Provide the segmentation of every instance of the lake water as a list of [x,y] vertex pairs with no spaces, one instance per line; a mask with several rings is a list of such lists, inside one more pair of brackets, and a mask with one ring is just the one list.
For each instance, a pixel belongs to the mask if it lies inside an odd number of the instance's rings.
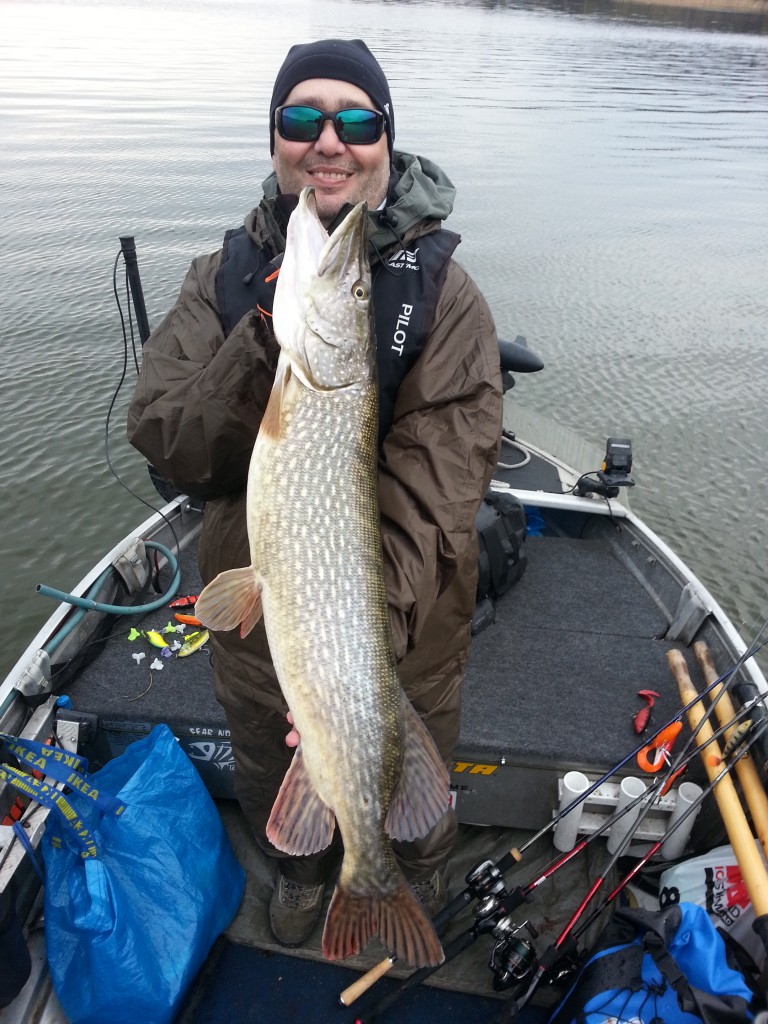
[[[545,372],[518,380],[516,401],[545,411],[601,448],[607,435],[630,436],[636,449],[633,506],[701,576],[747,637],[768,614],[765,547],[768,501],[768,433],[765,410],[768,358],[768,46],[765,19],[729,18],[615,3],[445,3],[284,0],[270,5],[244,0],[149,0],[56,3],[0,0],[0,184],[2,373],[0,377],[0,498],[2,505],[1,669],[5,672],[53,608],[34,584],[70,589],[97,558],[150,513],[115,481],[105,464],[105,422],[124,365],[123,341],[111,284],[119,234],[135,234],[151,323],[157,323],[173,300],[192,256],[218,248],[225,228],[237,225],[256,202],[269,167],[267,113],[274,75],[291,43],[335,35],[365,38],[390,77],[399,147],[428,156],[444,168],[459,190],[450,226],[464,236],[457,256],[484,289],[503,335],[524,334],[546,362]],[[110,431],[111,458],[123,481],[147,500],[156,500],[142,459],[124,440],[125,411],[135,371],[129,358],[127,380],[116,400]]]

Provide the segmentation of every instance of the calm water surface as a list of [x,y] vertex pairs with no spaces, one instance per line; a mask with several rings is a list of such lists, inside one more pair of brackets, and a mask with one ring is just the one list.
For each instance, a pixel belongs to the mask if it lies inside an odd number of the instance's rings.
[[[284,1],[273,5],[214,0],[86,4],[0,0],[0,184],[2,373],[0,377],[0,477],[3,576],[0,669],[7,670],[53,607],[33,590],[38,581],[69,590],[100,555],[149,513],[113,480],[103,456],[106,413],[123,368],[123,343],[111,285],[119,234],[135,233],[151,322],[156,324],[173,300],[192,256],[218,248],[225,228],[236,225],[259,198],[259,184],[269,171],[267,113],[273,77],[291,43],[331,35],[364,36],[387,70],[393,95],[399,147],[429,156],[448,172],[460,191],[449,226],[464,235],[458,257],[483,287],[504,335],[523,333],[547,361],[544,373],[518,380],[517,401],[545,410],[601,447],[608,434],[632,436],[636,450],[634,507],[692,565],[747,635],[768,615],[765,586],[768,462],[765,394],[768,377],[768,38],[723,19],[705,31],[651,21],[652,13],[616,3],[582,17],[579,5]],[[125,483],[154,501],[142,459],[124,441],[124,418],[134,372],[129,360],[128,379],[115,404],[110,434],[111,456]]]

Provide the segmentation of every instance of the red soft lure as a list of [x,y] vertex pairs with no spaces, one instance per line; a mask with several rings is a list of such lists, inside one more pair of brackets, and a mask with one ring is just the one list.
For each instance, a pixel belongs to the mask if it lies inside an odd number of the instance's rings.
[[632,716],[635,734],[641,735],[646,729],[649,723],[651,716],[651,712],[656,698],[660,698],[660,694],[655,691],[649,690],[639,690],[638,696],[643,697],[647,702],[646,706],[638,711]]
[[170,602],[169,608],[193,608],[197,601],[199,595],[187,595]]

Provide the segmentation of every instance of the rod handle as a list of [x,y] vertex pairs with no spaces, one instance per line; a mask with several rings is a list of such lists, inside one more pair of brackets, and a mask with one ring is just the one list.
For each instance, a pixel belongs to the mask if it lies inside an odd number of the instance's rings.
[[341,1005],[348,1007],[367,991],[391,969],[397,958],[393,956],[386,958],[341,992],[339,999]]
[[[730,775],[726,775],[715,788],[714,794],[746,887],[757,917],[768,914],[768,874],[740,802],[736,788]],[[683,706],[689,705],[696,692],[688,672],[686,661],[680,651],[673,649],[667,653],[668,664],[677,681]],[[696,737],[707,775],[712,782],[719,770],[711,764],[704,751],[707,747],[711,753],[721,754],[717,740],[713,740],[713,730],[708,720],[704,721]],[[704,717],[704,711],[700,702],[689,708],[688,717],[691,729],[695,731]]]
[[[768,859],[768,799],[756,766],[751,756],[747,756],[738,760],[736,772],[741,783],[743,793],[751,814],[754,828],[765,855]],[[694,643],[694,652],[707,683],[714,683],[718,676],[709,648],[702,640]],[[721,725],[735,718],[735,711],[728,692],[723,692],[722,684],[711,691],[711,699],[715,700],[720,695],[715,710]],[[736,725],[725,733],[726,740],[731,738]]]

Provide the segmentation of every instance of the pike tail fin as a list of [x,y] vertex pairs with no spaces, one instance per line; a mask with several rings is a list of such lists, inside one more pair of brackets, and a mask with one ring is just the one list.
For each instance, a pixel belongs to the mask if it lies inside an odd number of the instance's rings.
[[223,571],[209,584],[204,588],[195,605],[195,614],[206,627],[216,630],[230,630],[240,625],[240,635],[245,638],[262,617],[261,590],[252,566]]
[[433,926],[405,880],[402,876],[394,893],[388,895],[378,894],[356,895],[338,883],[327,914],[322,943],[323,955],[331,960],[344,958],[359,952],[377,932],[389,951],[402,960],[417,968],[440,965],[444,959],[442,947]]

